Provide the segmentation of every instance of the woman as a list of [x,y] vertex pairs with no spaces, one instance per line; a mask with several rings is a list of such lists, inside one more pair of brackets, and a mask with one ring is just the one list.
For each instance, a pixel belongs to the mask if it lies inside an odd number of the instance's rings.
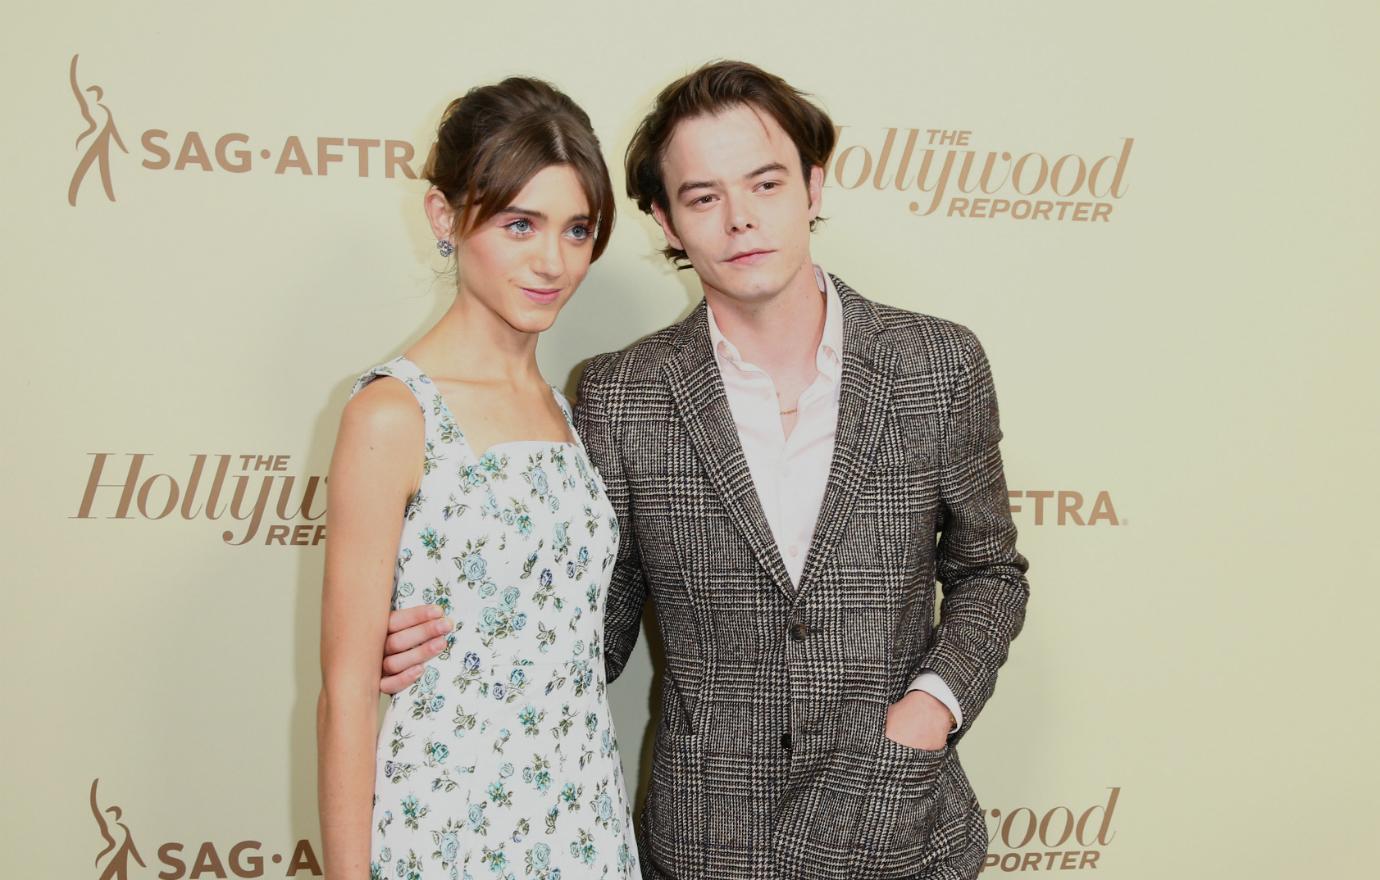
[[[320,812],[327,872],[331,879],[513,877],[573,880],[638,875],[631,817],[605,693],[601,607],[618,541],[617,519],[573,429],[567,403],[538,373],[535,347],[608,242],[615,213],[611,184],[587,115],[566,96],[540,81],[515,78],[471,91],[446,109],[427,168],[426,211],[442,254],[458,259],[457,290],[452,308],[404,355],[362,376],[343,415],[330,473],[330,513],[322,624],[323,687],[318,710]],[[455,623],[447,648],[408,689],[393,697],[378,735],[378,677],[390,608],[440,604]]]

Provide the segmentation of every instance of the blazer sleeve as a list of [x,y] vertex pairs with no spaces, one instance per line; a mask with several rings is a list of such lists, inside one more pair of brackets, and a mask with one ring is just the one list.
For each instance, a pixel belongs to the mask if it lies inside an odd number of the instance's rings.
[[631,499],[614,429],[609,417],[603,379],[609,364],[608,355],[592,359],[581,376],[574,413],[574,423],[584,445],[603,482],[605,491],[617,515],[620,539],[611,580],[605,601],[604,656],[607,680],[611,682],[620,675],[637,640],[646,592],[646,582],[638,552],[631,507]]
[[998,445],[1001,437],[995,392],[989,365],[976,337],[964,328],[961,368],[953,390],[941,449],[940,480],[942,515],[935,570],[943,590],[939,623],[922,665],[938,674],[953,692],[962,710],[962,726],[953,735],[955,740],[967,731],[994,690],[998,670],[1007,658],[1010,644],[1022,628],[1029,591],[1026,560],[1016,551],[1016,530],[1010,514],[1008,494]]

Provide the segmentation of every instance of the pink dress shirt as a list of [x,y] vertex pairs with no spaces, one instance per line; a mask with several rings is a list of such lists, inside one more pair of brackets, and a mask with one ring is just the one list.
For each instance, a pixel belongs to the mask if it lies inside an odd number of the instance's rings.
[[[826,306],[825,321],[815,360],[818,374],[798,399],[796,425],[788,438],[784,433],[774,383],[769,374],[742,359],[739,349],[719,330],[712,308],[707,309],[708,330],[736,429],[761,506],[792,583],[799,583],[823,498],[833,454],[839,407],[843,349],[841,302],[831,279],[816,265],[814,273]],[[925,670],[911,684],[909,690],[923,690],[942,702],[953,713],[956,728],[962,724],[961,710],[951,690],[936,672]]]

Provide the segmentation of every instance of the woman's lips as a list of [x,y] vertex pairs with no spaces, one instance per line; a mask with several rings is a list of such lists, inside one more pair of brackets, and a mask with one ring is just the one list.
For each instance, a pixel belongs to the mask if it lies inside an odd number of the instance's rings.
[[528,288],[524,287],[523,290],[529,299],[540,304],[549,304],[555,302],[560,293],[560,289],[546,289]]

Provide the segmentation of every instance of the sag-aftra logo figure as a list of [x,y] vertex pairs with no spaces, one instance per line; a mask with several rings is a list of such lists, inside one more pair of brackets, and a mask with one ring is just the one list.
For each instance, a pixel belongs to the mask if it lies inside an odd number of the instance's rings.
[[[133,841],[128,827],[120,819],[123,813],[118,806],[107,807],[104,812],[110,814],[110,822],[103,816],[97,801],[98,778],[93,780],[90,792],[90,806],[106,845],[96,857],[95,863],[98,867],[104,857],[109,856],[104,868],[99,876],[99,880],[127,880],[129,868],[128,864],[131,857],[141,868],[146,866]],[[123,841],[117,841],[111,830],[111,823],[117,826],[123,837]],[[75,56],[73,69],[75,72]]]
[[[82,142],[95,133],[72,176],[68,191],[68,204],[75,207],[79,189],[92,165],[98,165],[102,186],[109,201],[116,202],[110,170],[110,154],[112,142],[126,153],[130,152],[121,138],[109,108],[101,102],[104,94],[100,87],[94,85],[82,90],[77,77],[78,55],[73,54],[70,65],[70,83],[87,127],[76,139],[75,147],[81,150]],[[92,114],[91,101],[104,115],[104,122],[100,124]],[[83,92],[91,93],[90,103]]]

